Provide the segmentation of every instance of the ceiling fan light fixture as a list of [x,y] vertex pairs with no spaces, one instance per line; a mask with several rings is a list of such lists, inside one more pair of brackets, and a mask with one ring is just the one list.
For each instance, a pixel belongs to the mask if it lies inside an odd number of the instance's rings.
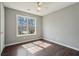
[[37,2],[37,10],[40,11],[42,6],[42,2]]
[[40,11],[41,9],[41,7],[37,7],[37,10]]

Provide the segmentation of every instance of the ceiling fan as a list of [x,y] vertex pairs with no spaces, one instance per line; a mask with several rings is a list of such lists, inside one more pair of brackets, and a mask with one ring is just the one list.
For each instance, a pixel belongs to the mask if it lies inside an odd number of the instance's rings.
[[39,12],[42,8],[43,2],[37,2],[37,9]]

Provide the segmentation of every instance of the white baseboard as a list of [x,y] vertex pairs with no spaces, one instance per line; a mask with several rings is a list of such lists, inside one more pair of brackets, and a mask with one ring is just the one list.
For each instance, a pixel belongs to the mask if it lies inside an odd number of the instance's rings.
[[14,43],[8,44],[4,45],[6,46],[9,46],[22,43],[31,41],[35,40],[39,40],[37,39],[32,39],[34,40],[23,41]]
[[47,38],[42,38],[50,42],[58,44],[69,48],[79,51],[79,49],[75,47],[70,46],[66,44],[54,41],[50,40],[49,41],[50,37],[49,39]]

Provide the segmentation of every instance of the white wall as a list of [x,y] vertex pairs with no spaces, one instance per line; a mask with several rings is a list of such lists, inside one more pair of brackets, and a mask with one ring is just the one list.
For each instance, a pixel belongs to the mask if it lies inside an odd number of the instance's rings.
[[[24,12],[13,9],[7,8],[5,8],[5,18],[6,18],[5,22],[5,26],[6,36],[5,35],[6,39],[6,45],[10,45],[19,43],[26,42],[33,40],[41,39],[42,37],[42,17],[40,16],[35,15],[27,13],[28,12]],[[29,16],[37,18],[36,19],[36,25],[37,23],[36,28],[36,35],[29,35],[25,36],[17,37],[16,32],[16,17],[17,13],[18,15]]]
[[46,40],[58,43],[59,44],[73,48],[77,50],[79,50],[79,3],[74,5],[63,9],[50,14],[43,17],[43,36]]
[[[0,35],[0,55],[1,55],[1,35]],[[0,15],[1,15],[1,3],[0,3]],[[0,32],[1,32],[1,24],[0,24]],[[1,16],[0,16],[0,22],[1,22]],[[1,33],[0,34],[1,34]]]
[[0,3],[0,55],[1,53],[2,52],[5,45],[5,41],[4,38],[5,40],[4,34],[5,36],[4,24],[4,7],[2,3]]

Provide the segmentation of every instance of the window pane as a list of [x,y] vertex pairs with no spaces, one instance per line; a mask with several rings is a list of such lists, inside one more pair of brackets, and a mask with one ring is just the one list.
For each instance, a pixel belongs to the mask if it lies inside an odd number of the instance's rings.
[[21,35],[28,33],[27,32],[27,19],[26,19],[23,17],[19,16],[18,19],[18,34]]
[[28,19],[28,27],[29,33],[27,34],[34,34],[35,32],[35,19],[30,19],[32,18]]

